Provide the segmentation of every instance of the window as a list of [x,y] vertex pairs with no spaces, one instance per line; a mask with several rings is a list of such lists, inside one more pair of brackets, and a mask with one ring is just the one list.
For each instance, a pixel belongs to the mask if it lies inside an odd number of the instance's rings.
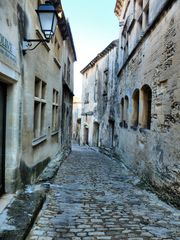
[[52,110],[52,130],[53,132],[58,130],[59,124],[58,126],[59,121],[58,120],[58,115],[59,103],[58,105],[59,101],[59,94],[57,90],[53,89],[53,95]]
[[132,98],[133,102],[133,109],[131,121],[131,127],[135,129],[138,127],[139,117],[139,89],[136,89],[133,94]]
[[135,13],[136,13],[137,25],[138,29],[137,27],[137,33],[138,39],[142,37],[143,21],[143,0],[137,0],[136,3]]
[[115,122],[113,120],[109,120],[109,130],[108,128],[109,132],[109,147],[113,147],[114,139],[114,130]]
[[128,126],[128,115],[129,101],[128,96],[125,96],[124,103],[124,127],[127,128]]
[[144,9],[143,18],[143,29],[146,30],[147,26],[148,28],[149,20],[149,1],[148,3]]
[[127,128],[128,126],[128,113],[129,101],[128,96],[124,96],[126,97],[121,99],[120,110],[120,115],[121,113],[120,120],[120,127],[122,127]]
[[138,10],[140,14],[141,14],[143,7],[143,0],[137,0],[137,5],[138,3],[137,10],[137,12]]
[[144,85],[141,89],[140,93],[140,97],[141,101],[142,111],[141,116],[140,123],[142,127],[143,128],[150,129],[151,121],[151,108],[152,96],[152,92],[151,88],[147,85]]
[[126,26],[123,31],[122,36],[121,47],[123,50],[124,51],[123,60],[124,62],[127,58],[129,53],[129,34],[127,30],[127,26]]
[[109,73],[107,69],[106,69],[103,74],[103,95],[102,93],[103,99],[103,107],[102,105],[103,115],[105,112],[107,107],[108,97],[108,83]]
[[45,97],[46,99],[46,83],[37,78],[35,78],[35,85],[34,102],[34,138],[38,138],[44,135],[45,133],[45,118],[46,102]]
[[136,19],[139,20],[140,18],[141,16],[142,18],[143,8],[143,0],[136,0],[135,3],[135,11]]
[[104,79],[103,90],[103,95],[107,95],[108,91],[108,77],[109,73],[108,75],[108,70],[105,70],[104,73],[104,77],[103,81]]
[[67,83],[70,83],[70,75],[71,71],[70,70],[71,64],[69,58],[67,60]]
[[97,102],[98,88],[98,81],[99,80],[95,79],[94,92],[94,102]]
[[60,59],[60,45],[55,35],[54,46],[55,52],[55,56],[59,62]]
[[139,33],[141,38],[142,33],[143,25],[142,15],[141,15],[138,21],[139,29]]
[[89,93],[85,93],[85,99],[84,103],[87,104],[89,103]]
[[123,123],[124,119],[124,98],[121,99],[120,110],[120,127],[123,127],[124,125],[124,121]]
[[95,79],[94,92],[94,101],[97,102],[98,88],[98,77],[99,73],[98,69],[98,65],[96,65]]
[[129,36],[128,32],[125,32],[125,41],[124,54],[124,60],[126,60],[128,56],[129,50]]
[[64,82],[66,79],[66,73],[67,75],[66,70],[66,63],[64,63],[64,65],[63,78]]

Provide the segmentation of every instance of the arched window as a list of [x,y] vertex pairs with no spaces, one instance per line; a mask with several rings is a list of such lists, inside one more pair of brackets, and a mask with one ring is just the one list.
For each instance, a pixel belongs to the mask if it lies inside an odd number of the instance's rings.
[[135,92],[134,90],[132,98],[133,104],[132,102],[133,106],[133,109],[131,121],[131,125],[133,128],[137,128],[138,127],[139,119],[139,89],[135,89]]
[[151,88],[147,85],[144,85],[141,89],[140,93],[141,107],[141,114],[140,123],[142,127],[143,128],[150,129],[151,123],[151,110],[152,96],[152,92]]

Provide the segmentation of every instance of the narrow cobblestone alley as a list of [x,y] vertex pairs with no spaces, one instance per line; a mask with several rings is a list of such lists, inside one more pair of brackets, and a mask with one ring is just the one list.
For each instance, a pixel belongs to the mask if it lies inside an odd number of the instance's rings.
[[47,199],[32,230],[27,238],[29,240],[53,240],[57,239],[61,240],[65,239],[78,240],[93,240],[97,239],[101,240],[126,239],[133,240],[154,239],[180,239],[180,211],[168,205],[161,201],[153,194],[138,187],[138,178],[132,175],[120,162],[111,159],[89,148],[74,146],[71,154],[62,164],[58,172],[53,184],[50,185],[50,190],[47,195]]

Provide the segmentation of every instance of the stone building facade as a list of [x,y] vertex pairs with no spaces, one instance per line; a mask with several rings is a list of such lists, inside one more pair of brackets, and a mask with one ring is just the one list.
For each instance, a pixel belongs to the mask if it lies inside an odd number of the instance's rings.
[[[0,96],[1,100],[0,133],[1,142],[0,151],[0,194],[7,192],[13,192],[25,184],[33,182],[50,160],[55,157],[63,155],[62,138],[66,143],[67,136],[63,135],[64,131],[62,123],[64,118],[70,124],[66,126],[67,132],[71,131],[73,79],[73,64],[76,59],[75,50],[69,24],[66,19],[63,12],[58,19],[58,23],[54,37],[50,42],[41,44],[34,51],[27,51],[23,54],[22,47],[24,38],[33,39],[43,38],[35,10],[44,1],[36,0],[24,1],[26,0],[15,0],[11,1],[0,1],[0,25],[3,26],[0,30]],[[66,101],[64,96],[68,94],[69,114],[64,116],[65,113],[62,110],[63,106]],[[52,0],[58,14],[62,8],[60,0]],[[65,92],[65,87],[67,90],[67,94]]]
[[[92,62],[81,71],[83,74],[83,103],[82,112],[81,143],[100,147],[101,151],[114,155],[122,161],[137,174],[150,184],[164,196],[179,205],[180,199],[180,106],[180,70],[179,66],[180,62],[180,17],[179,13],[180,5],[180,1],[176,0],[164,0],[160,1],[152,0],[116,0],[115,13],[119,20],[119,24],[120,28],[119,32],[118,57],[116,55],[116,48],[104,55],[102,58],[97,56]],[[114,65],[108,68],[108,84],[102,84],[106,82],[106,57],[110,55],[113,50],[114,52],[110,61]],[[104,86],[108,86],[108,94],[103,95]],[[95,100],[96,91],[99,91],[97,95],[97,102]],[[101,65],[103,59],[105,62]]]
[[180,5],[180,1],[166,0],[161,1],[147,0],[116,0],[115,12],[119,18],[120,22],[119,54],[118,59],[118,76],[116,84],[115,101],[115,129],[117,137],[114,146],[114,151],[125,163],[129,167],[158,189],[165,193],[169,193],[174,199],[179,201],[180,191],[180,105],[180,46],[179,37],[180,17],[179,13]]
[[74,68],[73,64],[76,59],[76,54],[75,50],[72,36],[70,26],[68,21],[66,19],[66,27],[67,27],[64,44],[64,53],[62,59],[62,68],[63,66],[62,75],[62,101],[61,116],[62,114],[61,127],[62,131],[61,136],[61,142],[62,150],[64,151],[68,151],[71,149],[72,129],[72,123],[73,99],[74,93],[73,95],[74,81]]
[[110,135],[114,134],[113,133],[113,128],[114,120],[111,115],[112,110],[113,96],[116,74],[115,76],[115,72],[117,53],[118,48],[117,47],[118,41],[114,40],[87,65],[81,72],[83,75],[83,83],[82,90],[83,88],[82,99],[81,136],[80,143],[87,144],[91,146],[112,145],[112,139],[109,138],[109,135],[103,134],[105,127],[105,125],[110,123],[110,127],[108,130]]
[[73,102],[73,124],[72,139],[73,141],[80,144],[80,136],[81,120],[81,113],[82,103],[80,98],[75,96],[74,95]]

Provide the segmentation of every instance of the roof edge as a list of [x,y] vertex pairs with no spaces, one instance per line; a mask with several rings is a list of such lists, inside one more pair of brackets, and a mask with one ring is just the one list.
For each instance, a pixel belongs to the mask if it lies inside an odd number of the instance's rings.
[[122,10],[124,2],[124,0],[116,0],[116,4],[114,10],[115,15],[118,17],[121,15]]
[[89,69],[94,66],[97,62],[98,61],[102,58],[110,51],[115,47],[118,45],[118,39],[114,40],[113,40],[104,50],[97,54],[97,55],[90,63],[86,65],[87,66],[83,68],[80,72],[82,74],[83,74]]
[[57,12],[61,12],[62,10],[62,17],[60,18],[58,18],[58,23],[59,29],[62,35],[63,39],[63,40],[67,40],[68,37],[70,40],[71,45],[74,56],[74,60],[77,61],[77,59],[74,43],[72,34],[70,24],[68,20],[67,18],[66,20],[65,14],[63,10],[63,9],[62,5],[61,0],[53,0],[53,3],[57,11]]

